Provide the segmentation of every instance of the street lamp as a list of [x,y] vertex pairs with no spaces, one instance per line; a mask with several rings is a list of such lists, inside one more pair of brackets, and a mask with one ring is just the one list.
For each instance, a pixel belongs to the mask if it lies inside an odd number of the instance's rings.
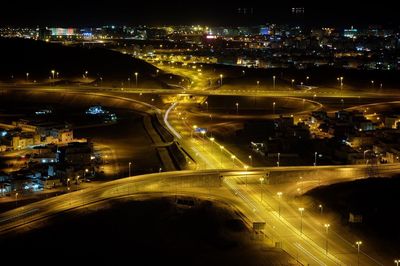
[[207,113],[208,111],[208,101],[205,101],[205,103],[207,107]]
[[223,74],[220,74],[220,86],[222,86],[222,82]]
[[260,196],[261,202],[263,200],[262,196],[263,190],[262,191],[262,186],[264,179],[265,178],[261,177],[259,178],[260,182]]
[[362,243],[362,241],[356,241],[355,243],[357,246],[357,251],[358,251],[357,255],[358,253],[357,258],[357,265],[359,265],[359,258],[360,250],[360,246]]
[[162,168],[160,166],[159,171],[160,174],[162,172]]
[[27,71],[26,76],[26,81],[28,82],[29,77],[29,73]]
[[273,114],[275,114],[275,108],[276,104],[277,103],[273,102]]
[[295,81],[294,79],[293,79],[291,81],[292,87],[292,89]]
[[318,204],[320,205],[318,206],[320,210],[320,214],[322,215],[323,211],[323,205],[322,204]]
[[239,107],[239,103],[237,101],[235,105],[236,105],[236,113],[238,114]]
[[260,81],[255,82],[257,83],[257,87],[259,87]]
[[55,70],[51,70],[52,76],[53,81],[54,80]]
[[203,150],[205,150],[205,137],[206,131],[204,130],[202,130],[201,133],[203,137]]
[[324,226],[326,230],[326,254],[328,254],[328,235],[330,224],[324,224]]
[[197,129],[197,125],[193,125],[193,128],[192,126],[193,130],[192,130],[191,131],[191,136],[193,139],[193,131],[194,131]]
[[253,167],[253,162],[252,157],[250,154],[248,157],[250,161],[250,166]]
[[281,208],[280,203],[281,205],[280,201],[283,194],[283,192],[277,192],[278,200],[278,205],[279,203],[278,208],[279,218],[281,215]]
[[281,166],[280,165],[280,154],[278,151],[277,156],[277,167]]
[[159,69],[156,70],[156,75],[158,76],[159,73]]
[[319,153],[315,152],[314,155],[315,159],[314,157],[314,166],[317,166],[317,154]]
[[234,169],[235,166],[234,161],[236,157],[235,155],[231,155],[232,162],[233,166]]
[[394,259],[394,263],[397,265],[395,266],[399,266],[400,260],[400,259],[396,259],[395,261]]
[[301,223],[300,232],[302,235],[303,229],[303,222],[302,221],[303,217],[303,213],[304,209],[305,208],[301,207],[297,209],[300,211],[301,217]]
[[273,79],[273,89],[275,89],[276,83],[276,77],[274,74]]
[[136,83],[136,89],[138,86],[138,72],[136,72],[134,73],[135,77]]
[[242,70],[243,77],[245,74],[245,70]]
[[343,88],[343,76],[341,76],[340,79],[340,87],[342,91]]
[[133,163],[129,162],[128,167],[129,165],[128,169],[129,167],[129,176],[131,176],[131,164]]
[[16,202],[15,200],[15,204],[17,207],[17,202],[19,193],[17,191],[15,194],[15,198]]
[[222,164],[223,152],[224,146],[221,145],[220,148],[221,155],[220,158],[220,163],[222,169]]

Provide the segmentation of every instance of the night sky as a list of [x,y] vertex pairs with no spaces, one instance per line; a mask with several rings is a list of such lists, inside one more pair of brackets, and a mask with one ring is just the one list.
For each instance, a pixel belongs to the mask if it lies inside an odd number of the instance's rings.
[[[363,3],[364,1],[341,0],[333,1],[321,1],[319,5],[313,1],[292,1],[282,0],[273,2],[265,0],[262,4],[253,1],[235,1],[223,4],[216,1],[178,1],[174,0],[156,1],[140,1],[132,0],[128,2],[120,0],[98,1],[89,0],[84,2],[76,0],[55,0],[51,3],[40,1],[9,1],[1,3],[0,12],[0,26],[95,26],[108,24],[123,25],[131,25],[146,24],[151,25],[184,24],[233,25],[240,25],[259,24],[268,22],[281,23],[294,23],[301,22],[309,25],[324,26],[340,26],[376,24],[399,25],[400,21],[398,14],[398,10],[395,6],[395,1],[383,0],[378,1],[374,4]],[[305,17],[296,17],[291,14],[291,7],[300,7],[305,6]],[[238,14],[238,8],[247,8],[247,14]],[[254,14],[249,14],[252,7]]]

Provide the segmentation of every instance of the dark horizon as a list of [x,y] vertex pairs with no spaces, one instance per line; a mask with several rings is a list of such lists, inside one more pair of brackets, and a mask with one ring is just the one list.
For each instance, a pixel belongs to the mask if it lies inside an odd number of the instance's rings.
[[[400,19],[397,15],[397,9],[394,4],[385,0],[378,5],[354,3],[350,3],[343,1],[336,1],[334,6],[327,7],[322,4],[310,3],[306,1],[299,3],[292,1],[281,1],[279,5],[271,5],[267,7],[263,7],[259,4],[248,2],[235,2],[228,6],[226,4],[201,2],[202,6],[194,7],[192,2],[169,1],[169,4],[152,2],[151,4],[125,3],[120,0],[113,1],[111,6],[110,2],[100,1],[88,1],[81,3],[75,0],[69,1],[59,1],[51,4],[47,3],[30,2],[26,3],[4,3],[0,13],[0,26],[24,26],[33,27],[38,26],[87,27],[111,24],[120,25],[139,25],[143,24],[150,25],[191,25],[196,24],[216,26],[243,25],[251,25],[269,23],[303,24],[310,26],[330,26],[345,27],[353,25],[358,26],[364,26],[372,24],[378,24],[396,26],[400,25]],[[290,12],[292,7],[306,7],[304,16],[294,15]],[[245,8],[247,14],[243,14]]]

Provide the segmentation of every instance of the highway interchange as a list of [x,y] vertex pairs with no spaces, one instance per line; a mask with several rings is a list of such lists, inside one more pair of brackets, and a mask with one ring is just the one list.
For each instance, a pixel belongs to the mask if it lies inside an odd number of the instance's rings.
[[[36,91],[53,92],[67,91],[78,93],[103,95],[109,97],[117,97],[129,103],[135,102],[135,108],[150,110],[162,116],[162,122],[192,159],[195,166],[190,170],[160,173],[124,178],[20,207],[10,211],[0,214],[0,234],[12,231],[24,226],[33,224],[51,217],[55,214],[80,208],[98,202],[119,197],[159,197],[163,195],[188,195],[196,197],[221,200],[243,213],[250,229],[253,222],[265,222],[264,234],[266,245],[276,245],[284,250],[302,265],[356,265],[358,260],[360,265],[384,265],[384,263],[373,258],[367,250],[367,242],[358,255],[354,239],[347,239],[348,235],[343,235],[340,228],[326,228],[327,218],[316,215],[317,211],[308,209],[292,199],[318,186],[358,179],[366,176],[367,165],[319,166],[251,167],[249,160],[232,153],[229,147],[224,147],[223,143],[208,134],[198,135],[192,132],[196,121],[181,118],[180,114],[186,105],[178,101],[187,101],[187,95],[203,96],[218,95],[237,96],[250,95],[258,97],[294,97],[309,102],[309,109],[296,111],[295,116],[300,116],[313,110],[318,110],[323,106],[317,101],[321,94],[326,98],[360,97],[377,98],[387,98],[394,95],[383,95],[374,93],[368,93],[333,91],[328,93],[300,90],[281,90],[277,91],[257,90],[240,90],[208,89],[203,87],[205,83],[200,80],[192,85],[190,89],[176,85],[174,89],[120,89],[85,86],[67,87],[34,87]],[[132,99],[131,95],[141,94],[171,96],[171,101],[156,107],[151,104]],[[380,174],[390,176],[400,171],[400,164],[388,164],[380,167]],[[30,86],[15,88],[21,90],[31,90]],[[218,75],[209,77],[218,80]]]

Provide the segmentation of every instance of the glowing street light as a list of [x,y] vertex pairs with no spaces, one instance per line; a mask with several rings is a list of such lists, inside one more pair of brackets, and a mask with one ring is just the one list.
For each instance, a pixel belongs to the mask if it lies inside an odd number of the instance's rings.
[[138,86],[138,72],[136,72],[134,73],[135,77],[136,83],[136,89]]
[[18,197],[19,193],[17,191],[15,194],[15,205],[17,206]]
[[54,78],[55,72],[55,70],[51,70],[52,76],[53,81],[55,77]]
[[236,112],[238,115],[239,108],[239,104],[237,101],[235,105],[236,105]]
[[197,129],[197,125],[193,125],[192,129],[193,127],[193,130],[191,130],[191,138],[193,138],[193,132]]
[[323,211],[323,205],[322,204],[318,204],[320,205],[318,206],[320,210],[320,214],[322,215]]
[[275,89],[276,83],[276,77],[274,74],[273,79],[273,89]]
[[276,102],[273,102],[273,114],[275,114],[275,110]]
[[318,153],[316,151],[314,154],[314,166],[317,166],[317,157]]
[[302,207],[298,208],[299,212],[300,210],[301,218],[301,223],[300,232],[302,235],[303,229],[303,221],[302,223],[303,217],[303,211],[306,210]]
[[396,259],[395,261],[394,259],[394,263],[397,265],[395,266],[399,266],[400,260],[400,259]]
[[234,169],[235,165],[234,161],[236,157],[235,155],[231,155],[232,162],[233,166]]
[[29,77],[29,73],[27,71],[26,76],[26,81],[28,82]]
[[207,107],[207,113],[209,109],[208,106],[208,101],[205,101],[205,103]]
[[277,156],[277,167],[281,166],[280,165],[280,154],[278,151]]
[[326,254],[328,254],[328,236],[330,224],[324,224],[324,226],[326,230]]
[[129,175],[130,177],[131,175],[131,164],[133,163],[129,162],[128,165],[129,171],[128,169]]
[[291,84],[292,88],[293,88],[295,80],[296,79],[292,79],[291,82]]
[[357,265],[359,265],[359,258],[360,250],[360,246],[362,243],[362,241],[356,241],[355,243],[357,246],[357,255],[358,253],[357,258]]
[[220,74],[220,86],[222,86],[222,84],[223,74]]
[[252,157],[250,154],[248,157],[250,161],[250,166],[253,167],[253,162]]

